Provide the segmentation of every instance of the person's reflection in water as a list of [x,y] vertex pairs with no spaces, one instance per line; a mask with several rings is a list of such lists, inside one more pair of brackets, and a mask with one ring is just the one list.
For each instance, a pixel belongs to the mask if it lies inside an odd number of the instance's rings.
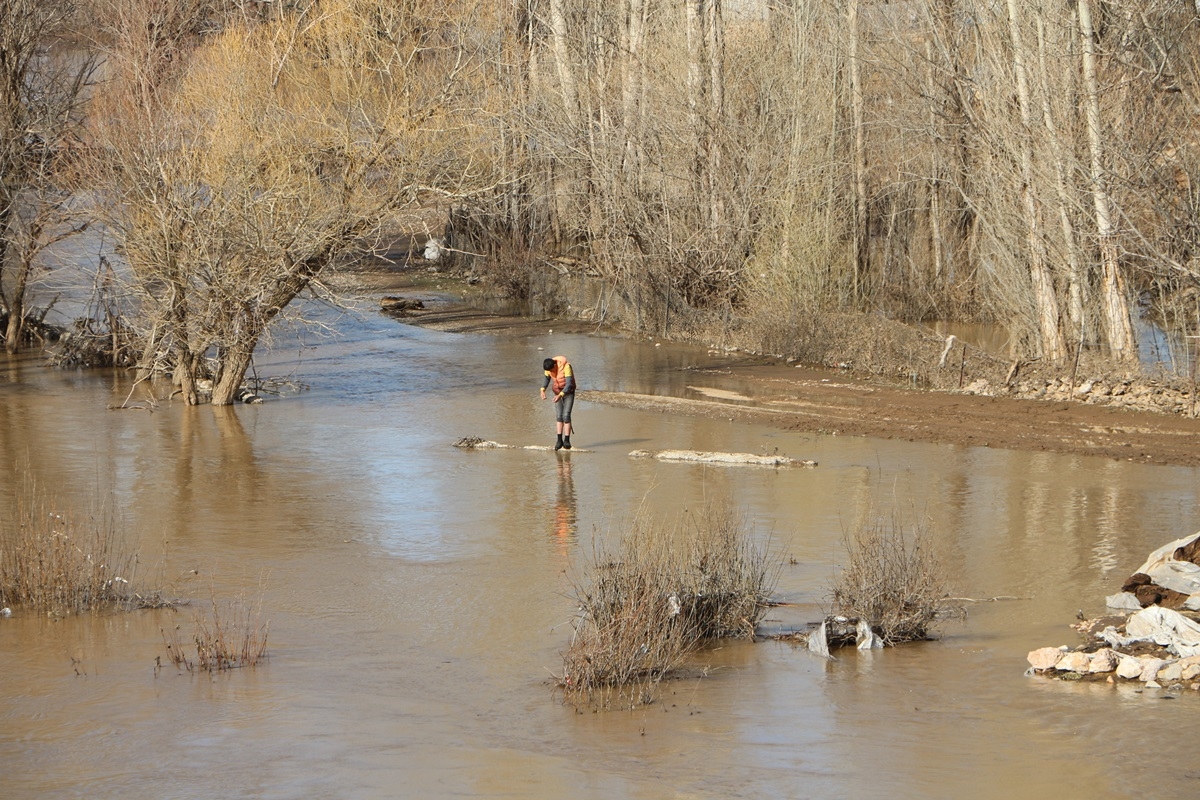
[[576,521],[576,497],[571,470],[571,458],[569,452],[560,452],[558,456],[557,471],[558,480],[557,493],[553,516],[554,520],[553,534],[556,545],[561,555],[568,555],[569,545],[574,541],[577,532]]

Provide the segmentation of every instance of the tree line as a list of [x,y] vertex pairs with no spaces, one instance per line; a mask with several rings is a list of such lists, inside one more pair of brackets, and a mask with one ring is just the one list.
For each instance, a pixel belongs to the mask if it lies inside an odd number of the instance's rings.
[[1200,326],[1196,213],[1198,4],[1173,1],[911,0],[611,0],[9,0],[0,9],[0,305],[9,351],[17,349],[44,252],[75,233],[100,230],[111,249],[93,278],[98,294],[94,326],[112,360],[145,374],[170,373],[188,402],[199,402],[198,378],[213,380],[212,403],[232,403],[256,349],[301,295],[330,293],[329,278],[439,208],[447,213],[454,245],[480,271],[523,278],[552,258],[666,314],[673,306],[754,314],[777,323],[834,312],[880,313],[908,321],[938,319],[995,322],[1008,328],[1014,356],[1062,363],[1085,348],[1118,362],[1136,361],[1140,318],[1194,334]]

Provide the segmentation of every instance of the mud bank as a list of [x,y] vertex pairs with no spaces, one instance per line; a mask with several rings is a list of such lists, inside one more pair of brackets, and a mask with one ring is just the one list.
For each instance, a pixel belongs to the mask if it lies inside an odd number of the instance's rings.
[[[1087,455],[1146,463],[1200,466],[1200,419],[1195,419],[1191,387],[1181,382],[1079,366],[1063,377],[1036,363],[1006,363],[954,342],[948,350],[944,340],[885,320],[860,320],[859,351],[868,355],[858,360],[834,360],[821,365],[804,364],[780,355],[763,355],[726,346],[720,350],[734,362],[718,370],[692,369],[695,380],[683,396],[633,395],[585,385],[580,400],[637,408],[762,422],[790,430],[926,442]],[[529,317],[483,310],[464,302],[449,282],[436,290],[405,291],[423,302],[424,309],[407,311],[401,322],[443,331],[529,337],[568,333],[620,336],[632,335],[584,319],[555,316]],[[748,388],[734,397],[710,389],[717,376],[736,379]],[[703,333],[665,341],[712,346]],[[830,353],[851,352],[856,348],[848,338]],[[380,286],[395,291],[394,283]]]

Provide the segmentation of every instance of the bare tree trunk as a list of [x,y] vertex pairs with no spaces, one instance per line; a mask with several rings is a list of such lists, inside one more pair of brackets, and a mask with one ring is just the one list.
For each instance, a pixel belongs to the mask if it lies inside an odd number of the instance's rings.
[[197,378],[196,374],[198,361],[188,349],[185,344],[181,344],[176,350],[176,362],[173,374],[173,380],[179,387],[185,404],[191,406],[198,405],[200,401],[198,389],[196,382]]
[[704,89],[703,57],[704,43],[704,36],[700,4],[704,0],[685,0],[685,13],[688,60],[687,78],[689,122],[690,132],[696,143],[696,153],[693,179],[696,189],[696,196],[698,201],[703,197],[707,170],[706,138],[703,127],[702,105]]
[[578,126],[580,119],[578,86],[574,75],[568,47],[568,34],[567,23],[563,5],[564,0],[549,0],[551,43],[564,104],[568,118],[573,126]]
[[211,403],[215,406],[225,406],[230,405],[237,401],[240,389],[251,362],[254,348],[253,344],[239,344],[226,350],[223,354],[221,372],[214,381]]
[[1021,125],[1019,151],[1021,178],[1021,204],[1025,218],[1030,278],[1040,335],[1042,354],[1051,361],[1062,361],[1066,352],[1059,324],[1059,313],[1053,278],[1046,262],[1040,227],[1040,214],[1033,189],[1032,114],[1024,45],[1020,29],[1017,0],[1007,0],[1007,5]]
[[1071,216],[1071,204],[1066,181],[1065,147],[1054,118],[1051,102],[1051,93],[1046,55],[1045,28],[1044,19],[1039,9],[1037,19],[1039,76],[1044,125],[1048,136],[1054,169],[1054,177],[1060,221],[1068,265],[1068,314],[1071,324],[1071,331],[1079,336],[1081,345],[1085,327],[1084,306],[1086,279],[1082,265],[1077,238]]
[[722,167],[722,143],[719,135],[724,129],[725,107],[725,85],[724,64],[725,60],[724,23],[720,0],[706,0],[705,11],[706,46],[709,70],[709,118],[705,131],[708,141],[707,185],[711,231],[715,236],[723,225],[725,214],[720,182]]
[[1095,33],[1092,19],[1091,0],[1078,0],[1086,112],[1087,127],[1091,162],[1091,180],[1102,272],[1101,292],[1106,335],[1112,355],[1116,360],[1132,360],[1138,355],[1123,280],[1119,270],[1116,238],[1103,163],[1103,152],[1095,55]]
[[623,131],[622,156],[622,170],[627,179],[634,178],[639,174],[640,156],[639,138],[642,108],[641,97],[645,66],[642,51],[645,35],[646,13],[646,0],[623,0],[621,39],[622,77],[622,127]]
[[859,33],[858,16],[859,0],[849,0],[847,12],[847,25],[849,40],[848,54],[853,132],[854,194],[855,199],[853,232],[854,262],[852,294],[855,305],[860,301],[863,289],[862,284],[866,277],[869,265],[869,241],[866,178],[867,163],[864,124],[864,103],[859,54]]
[[24,327],[24,304],[23,300],[24,290],[14,290],[14,296],[7,304],[8,316],[5,333],[5,350],[11,354],[17,353],[19,349]]
[[936,282],[940,284],[945,277],[944,254],[944,241],[942,229],[941,184],[942,173],[939,150],[937,144],[939,124],[935,98],[934,66],[932,46],[932,42],[927,39],[925,45],[927,67],[926,86],[927,101],[929,105],[929,129],[928,134],[933,143],[930,149],[931,156],[930,177],[928,181],[929,206],[930,243],[933,260],[933,275]]

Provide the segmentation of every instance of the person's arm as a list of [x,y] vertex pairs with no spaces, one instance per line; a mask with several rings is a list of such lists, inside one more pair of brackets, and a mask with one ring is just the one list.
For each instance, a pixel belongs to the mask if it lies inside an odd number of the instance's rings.
[[569,366],[565,373],[565,384],[563,388],[562,394],[573,393],[576,388],[576,383],[573,371]]
[[540,391],[541,395],[541,399],[546,399],[546,390],[549,386],[551,382],[551,375],[549,371],[544,371],[544,381]]

